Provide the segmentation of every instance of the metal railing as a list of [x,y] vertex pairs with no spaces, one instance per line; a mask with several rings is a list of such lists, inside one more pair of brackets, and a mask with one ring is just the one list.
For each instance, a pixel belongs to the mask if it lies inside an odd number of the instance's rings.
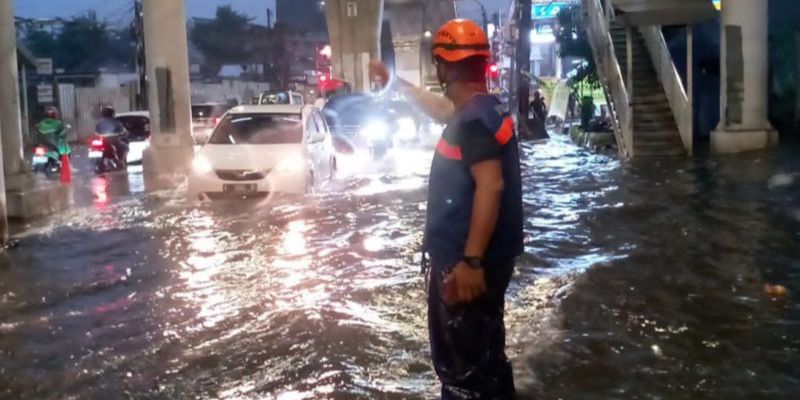
[[681,77],[674,63],[660,26],[647,26],[639,28],[644,40],[659,80],[662,84],[679,131],[682,142],[688,154],[692,154],[693,148],[693,109],[690,96],[688,96]]
[[615,16],[613,6],[609,0],[582,0],[583,7],[586,18],[586,26],[593,54],[604,89],[613,107],[609,107],[614,127],[620,155],[627,158],[633,157],[634,148],[633,137],[633,120],[632,103],[625,85],[625,81],[615,51],[611,34],[610,25]]

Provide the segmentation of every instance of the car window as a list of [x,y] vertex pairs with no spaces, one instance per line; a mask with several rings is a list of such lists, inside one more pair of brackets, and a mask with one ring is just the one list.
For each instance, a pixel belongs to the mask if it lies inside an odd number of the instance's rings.
[[124,127],[129,134],[129,139],[133,141],[139,141],[146,140],[149,136],[150,132],[149,121],[149,117],[135,116],[122,116],[116,118]]
[[286,144],[301,143],[303,133],[301,115],[293,114],[228,114],[223,118],[214,131],[208,143],[213,144]]
[[298,95],[292,95],[293,103],[294,104],[298,105],[302,105],[303,104],[303,100],[302,96]]
[[290,104],[290,98],[287,92],[267,92],[262,95],[260,101],[260,105],[277,105],[282,104],[286,105]]

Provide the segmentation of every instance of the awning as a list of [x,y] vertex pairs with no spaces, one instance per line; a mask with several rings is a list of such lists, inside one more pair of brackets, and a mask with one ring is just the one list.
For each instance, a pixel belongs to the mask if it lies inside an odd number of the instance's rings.
[[685,25],[702,22],[716,18],[720,14],[711,0],[611,0],[617,14],[617,18],[629,25]]

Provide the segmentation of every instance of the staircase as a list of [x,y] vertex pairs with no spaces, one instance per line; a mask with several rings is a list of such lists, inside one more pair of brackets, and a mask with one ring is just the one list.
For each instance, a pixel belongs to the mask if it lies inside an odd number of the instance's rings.
[[[686,155],[687,151],[682,143],[680,133],[667,97],[662,84],[659,80],[644,41],[638,29],[634,28],[632,32],[633,74],[633,88],[628,87],[628,93],[632,93],[633,143],[633,153],[637,157],[661,157]],[[627,79],[627,28],[623,25],[616,23],[612,23],[610,29],[615,55],[620,67],[623,79]]]

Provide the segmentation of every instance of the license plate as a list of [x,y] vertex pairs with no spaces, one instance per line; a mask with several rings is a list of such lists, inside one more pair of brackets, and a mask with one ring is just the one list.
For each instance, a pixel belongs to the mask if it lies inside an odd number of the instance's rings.
[[252,193],[257,191],[257,184],[223,184],[223,192],[236,193]]
[[89,151],[89,158],[102,158],[103,154],[103,152],[101,151]]
[[33,162],[33,164],[46,164],[48,161],[47,157],[43,156],[34,156],[32,160]]

